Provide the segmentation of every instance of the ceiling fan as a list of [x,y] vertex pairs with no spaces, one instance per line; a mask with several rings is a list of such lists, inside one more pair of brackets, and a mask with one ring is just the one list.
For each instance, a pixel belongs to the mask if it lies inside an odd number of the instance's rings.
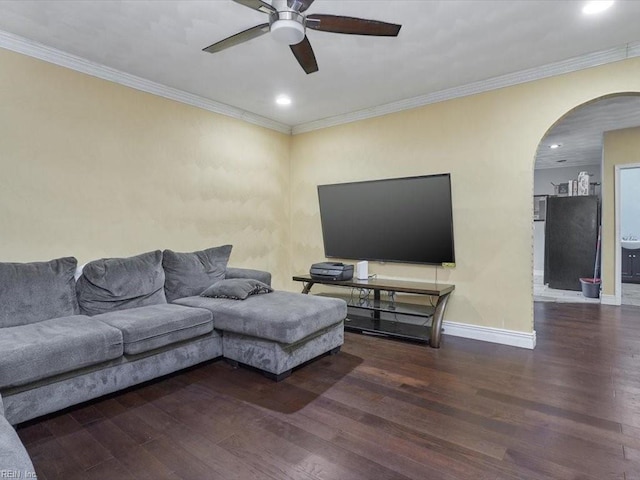
[[260,36],[268,32],[278,41],[290,45],[291,50],[304,71],[308,74],[318,71],[318,66],[313,50],[305,32],[307,28],[327,32],[349,34],[379,36],[397,36],[400,30],[401,25],[366,19],[342,16],[319,14],[304,15],[304,12],[310,7],[314,0],[273,0],[274,6],[261,0],[233,0],[235,2],[269,15],[269,22],[258,25],[222,40],[203,49],[203,51],[214,53],[239,44]]

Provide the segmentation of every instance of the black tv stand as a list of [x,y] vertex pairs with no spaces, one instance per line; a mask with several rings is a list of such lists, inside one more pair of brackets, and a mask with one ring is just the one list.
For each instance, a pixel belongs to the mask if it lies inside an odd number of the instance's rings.
[[[356,294],[334,293],[321,293],[320,295],[342,298],[347,301],[348,313],[345,329],[362,333],[367,333],[426,343],[435,348],[439,348],[444,314],[450,293],[455,289],[454,285],[384,279],[377,278],[366,280],[353,279],[345,281],[320,280],[312,278],[308,275],[293,276],[294,281],[304,282],[302,293],[308,294],[314,284],[318,284],[373,291],[373,297]],[[395,302],[395,293],[408,293],[429,296],[438,298],[434,306]],[[389,293],[389,299],[383,300],[381,294],[384,290]]]

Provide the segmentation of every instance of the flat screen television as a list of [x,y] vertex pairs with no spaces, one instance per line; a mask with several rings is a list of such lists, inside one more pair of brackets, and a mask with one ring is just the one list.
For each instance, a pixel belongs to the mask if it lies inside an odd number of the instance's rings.
[[451,186],[450,174],[408,177],[317,186],[325,254],[329,258],[381,261],[438,265],[455,262]]

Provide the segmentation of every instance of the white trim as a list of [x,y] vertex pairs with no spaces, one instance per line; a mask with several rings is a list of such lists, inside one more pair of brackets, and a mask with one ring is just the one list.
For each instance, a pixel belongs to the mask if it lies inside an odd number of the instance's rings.
[[[615,238],[614,249],[614,293],[613,297],[614,301],[614,305],[621,305],[622,301],[621,260],[621,238],[620,215],[620,169],[621,165],[615,165],[614,180],[614,223]],[[604,145],[603,147],[603,156],[604,154]]]
[[481,326],[448,321],[444,321],[443,324],[444,329],[443,334],[495,343],[529,349],[534,349],[536,344],[536,334],[535,330],[531,333]]
[[538,67],[528,69],[448,89],[340,115],[292,126],[231,106],[117,70],[16,35],[0,30],[0,47],[122,85],[254,124],[286,134],[298,134],[329,127],[407,110],[431,104],[559,75],[640,56],[640,41]]
[[640,56],[640,42],[633,42],[635,43],[631,43],[627,44],[628,50],[628,58],[637,57],[635,56]]
[[615,295],[606,295],[602,294],[601,296],[600,303],[604,305],[609,305],[620,306],[621,304],[621,296]]
[[[541,270],[534,270],[533,273],[533,281],[534,285],[544,285],[544,271],[543,269]],[[540,280],[537,283],[536,280]]]
[[625,169],[640,168],[640,163],[633,164],[615,164],[614,187],[613,185],[615,199],[614,203],[615,207],[615,246],[615,266],[614,270],[615,280],[615,290],[613,296],[607,295],[607,297],[612,297],[616,303],[605,303],[603,298],[602,304],[615,305],[622,305],[622,292],[621,241],[621,201],[620,197],[621,183],[621,170]]
[[528,69],[448,89],[374,107],[306,123],[294,126],[292,130],[293,135],[388,114],[453,99],[498,89],[545,78],[568,73],[635,57],[640,56],[640,42],[634,42],[602,51],[596,52],[538,67]]
[[223,115],[241,120],[286,134],[291,134],[291,127],[287,125],[247,111],[164,85],[111,68],[13,34],[0,30],[0,47],[83,73],[182,103]]

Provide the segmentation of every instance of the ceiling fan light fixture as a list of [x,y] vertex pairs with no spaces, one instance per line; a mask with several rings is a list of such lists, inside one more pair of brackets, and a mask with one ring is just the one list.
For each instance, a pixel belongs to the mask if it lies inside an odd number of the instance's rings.
[[271,36],[278,42],[290,45],[294,45],[300,43],[305,37],[305,29],[302,24],[294,20],[281,19],[271,23]]

